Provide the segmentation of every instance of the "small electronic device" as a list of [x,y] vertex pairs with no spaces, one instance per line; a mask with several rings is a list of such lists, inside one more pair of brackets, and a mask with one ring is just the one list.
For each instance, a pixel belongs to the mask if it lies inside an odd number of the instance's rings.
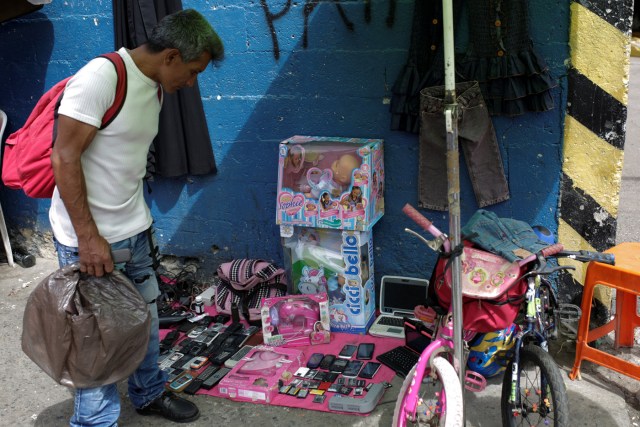
[[330,368],[336,357],[335,355],[327,354],[323,357],[323,358],[319,366],[320,369],[328,370]]
[[237,352],[237,351],[236,347],[232,349],[222,349],[214,354],[210,355],[210,358],[211,362],[217,365],[223,365],[226,361],[227,360]]
[[374,343],[362,343],[358,345],[358,346],[356,354],[356,359],[361,360],[371,360],[373,356],[375,345]]
[[190,369],[194,369],[195,370],[199,369],[207,363],[208,359],[207,357],[199,356],[197,356],[192,359],[190,363]]
[[326,399],[326,395],[315,395],[313,399],[313,403],[318,403],[322,404],[325,400]]
[[315,378],[316,375],[318,371],[315,369],[310,369],[304,376],[303,378],[307,379],[311,379]]
[[376,359],[393,370],[400,376],[404,378],[418,361],[418,359],[422,352],[431,342],[435,333],[425,326],[421,321],[404,318],[405,341],[405,345],[394,348],[377,356]]
[[294,374],[294,376],[299,377],[303,377],[308,373],[310,369],[306,367],[299,367]]
[[207,346],[213,342],[213,341],[219,333],[209,329],[204,332],[195,338],[194,337],[194,342],[201,343]]
[[358,376],[361,378],[372,379],[378,371],[381,365],[381,363],[377,362],[367,362],[366,364],[361,370]]
[[123,248],[119,249],[116,249],[111,252],[114,264],[117,264],[126,262],[130,261],[132,256],[131,249],[129,248]]
[[338,372],[327,372],[324,377],[324,380],[332,383],[333,382],[338,378],[339,374]]
[[337,411],[360,413],[369,413],[374,409],[384,393],[385,388],[384,388],[383,384],[375,383],[369,390],[364,397],[351,397],[341,394],[336,394],[329,399],[329,409]]
[[355,360],[351,360],[347,365],[342,373],[343,377],[354,377],[358,376],[359,373],[361,368],[363,367],[364,363],[363,361]]
[[197,376],[184,390],[184,393],[189,394],[194,394],[202,387],[202,383],[219,368],[213,365],[209,365],[201,372]]
[[324,354],[320,353],[313,353],[307,362],[307,367],[311,369],[317,369],[322,361],[324,357]]
[[176,330],[172,330],[164,337],[160,343],[160,351],[168,350],[169,349],[176,343],[180,336],[180,333]]
[[343,359],[337,358],[333,363],[330,368],[330,371],[335,372],[342,373],[346,367],[349,361],[347,359]]
[[196,338],[207,330],[207,327],[202,325],[199,325],[190,330],[187,336],[190,338]]
[[350,344],[345,344],[338,355],[339,358],[350,359],[356,351],[358,346]]
[[244,328],[242,324],[238,322],[234,322],[232,323],[226,327],[224,331],[231,334],[234,333],[242,331]]
[[422,304],[427,300],[429,281],[424,279],[396,276],[383,276],[381,280],[380,289],[379,305],[381,314],[376,319],[369,329],[368,333],[373,336],[389,337],[396,338],[404,338],[403,317],[407,317],[415,319],[414,314],[415,306]]
[[180,392],[185,389],[194,378],[189,372],[184,372],[173,380],[168,386],[170,390],[176,392]]
[[302,389],[298,392],[297,397],[302,399],[306,398],[309,392],[309,389]]
[[230,372],[231,369],[226,367],[221,367],[207,378],[202,384],[202,388],[209,390],[215,386],[226,374]]
[[235,366],[239,361],[249,353],[249,352],[254,347],[249,345],[245,345],[242,347],[228,359],[224,362],[224,366],[231,368]]

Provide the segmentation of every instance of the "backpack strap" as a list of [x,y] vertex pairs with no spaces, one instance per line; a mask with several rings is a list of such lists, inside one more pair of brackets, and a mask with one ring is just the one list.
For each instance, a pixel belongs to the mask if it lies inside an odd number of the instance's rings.
[[116,92],[114,102],[110,108],[105,112],[100,129],[103,129],[109,125],[115,118],[121,110],[126,98],[127,90],[127,78],[126,67],[123,58],[116,52],[110,52],[98,56],[108,59],[115,66],[117,77]]

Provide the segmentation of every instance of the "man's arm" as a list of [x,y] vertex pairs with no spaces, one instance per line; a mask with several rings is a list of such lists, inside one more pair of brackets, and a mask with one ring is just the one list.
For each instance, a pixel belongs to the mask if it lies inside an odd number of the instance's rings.
[[109,243],[100,235],[89,208],[87,197],[86,185],[81,163],[81,155],[89,146],[93,140],[98,129],[92,126],[63,115],[59,115],[58,120],[57,137],[53,147],[51,158],[57,188],[67,211],[77,236],[81,271],[97,276],[112,272],[114,267]]

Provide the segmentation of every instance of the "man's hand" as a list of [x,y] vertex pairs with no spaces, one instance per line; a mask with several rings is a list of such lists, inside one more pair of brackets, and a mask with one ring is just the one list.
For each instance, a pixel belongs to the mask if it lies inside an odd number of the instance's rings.
[[107,273],[111,273],[114,268],[110,245],[101,235],[97,235],[88,239],[78,241],[78,250],[80,261],[80,268],[81,272],[100,277]]

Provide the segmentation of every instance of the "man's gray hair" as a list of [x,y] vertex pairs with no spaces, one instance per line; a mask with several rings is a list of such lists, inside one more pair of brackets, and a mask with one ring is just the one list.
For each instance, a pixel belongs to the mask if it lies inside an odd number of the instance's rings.
[[198,59],[205,51],[211,55],[213,61],[221,61],[224,56],[224,46],[218,35],[210,24],[200,13],[193,9],[186,9],[166,16],[154,27],[147,43],[150,50],[154,52],[160,52],[167,48],[174,48],[178,50],[184,62],[190,62]]

